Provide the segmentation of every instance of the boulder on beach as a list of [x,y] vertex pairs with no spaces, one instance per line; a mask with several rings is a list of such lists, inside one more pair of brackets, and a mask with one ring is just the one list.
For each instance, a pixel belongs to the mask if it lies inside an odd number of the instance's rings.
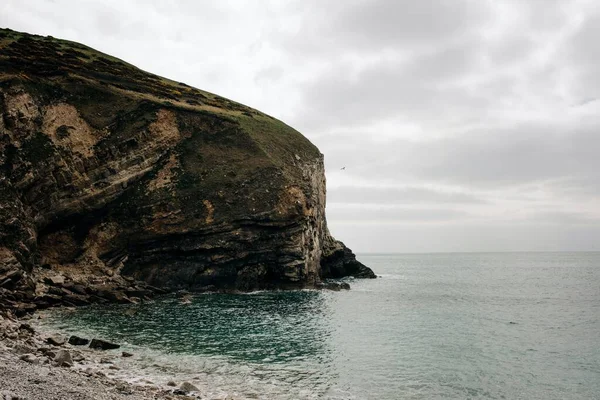
[[199,390],[197,387],[189,382],[185,381],[187,382],[183,382],[180,386],[180,390],[181,390],[186,393],[193,392],[198,392]]
[[69,351],[65,350],[58,350],[54,358],[54,360],[58,366],[63,366],[70,367],[73,365],[73,361]]
[[36,350],[32,347],[25,344],[19,343],[17,343],[13,348],[13,352],[17,354],[21,354],[34,353],[35,351]]
[[29,354],[24,354],[19,357],[20,359],[29,363],[37,363],[38,361],[37,357],[35,355],[28,353]]
[[84,361],[85,359],[84,355],[81,352],[77,351],[73,351],[71,354],[73,361],[80,362],[80,361]]
[[60,346],[64,345],[66,341],[64,337],[56,336],[51,336],[46,339],[46,342],[52,345],[56,346]]

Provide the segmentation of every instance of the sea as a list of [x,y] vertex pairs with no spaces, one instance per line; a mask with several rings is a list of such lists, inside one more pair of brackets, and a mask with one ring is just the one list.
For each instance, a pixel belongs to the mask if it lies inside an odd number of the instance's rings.
[[114,340],[136,356],[120,360],[120,370],[110,372],[131,382],[164,384],[168,381],[189,381],[198,387],[204,399],[225,399],[600,399],[600,252],[559,253],[363,254],[357,258],[375,271],[379,278],[370,280],[348,280],[352,290],[338,292],[313,290],[258,292],[247,294],[203,294],[192,297],[190,305],[173,296],[137,305],[117,305],[53,311],[40,320],[43,329]]

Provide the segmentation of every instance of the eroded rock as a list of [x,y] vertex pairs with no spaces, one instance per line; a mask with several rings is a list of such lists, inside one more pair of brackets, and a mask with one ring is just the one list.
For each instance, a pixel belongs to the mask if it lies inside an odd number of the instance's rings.
[[50,285],[59,286],[63,285],[65,283],[65,279],[64,276],[58,275],[53,275],[55,276],[48,277],[44,279],[44,282]]

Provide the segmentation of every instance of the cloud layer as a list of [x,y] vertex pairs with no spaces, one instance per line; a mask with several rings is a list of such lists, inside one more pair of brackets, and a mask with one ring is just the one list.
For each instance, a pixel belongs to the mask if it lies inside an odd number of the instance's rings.
[[146,70],[220,94],[262,110],[294,126],[317,144],[326,157],[329,189],[328,220],[333,233],[359,251],[496,251],[519,250],[600,250],[600,77],[600,49],[595,42],[600,35],[600,10],[596,1],[512,0],[431,0],[427,1],[355,0],[321,2],[316,0],[191,2],[88,0],[23,1],[5,0],[0,6],[0,26],[80,41],[126,60]]

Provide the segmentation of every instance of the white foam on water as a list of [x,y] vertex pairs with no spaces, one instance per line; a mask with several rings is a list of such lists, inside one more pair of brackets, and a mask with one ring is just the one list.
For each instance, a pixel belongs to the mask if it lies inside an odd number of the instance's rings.
[[[157,386],[167,389],[174,389],[166,384],[171,380],[179,384],[186,381],[198,387],[201,398],[243,400],[268,398],[285,400],[302,399],[336,399],[355,399],[343,390],[325,385],[321,387],[306,387],[305,383],[321,373],[319,370],[298,366],[285,366],[269,364],[270,360],[263,360],[265,363],[251,363],[218,356],[205,356],[175,353],[138,346],[122,341],[119,350],[99,351],[91,350],[86,347],[73,346],[71,350],[83,351],[87,360],[76,364],[73,368],[84,371],[89,368],[102,371],[110,378],[121,380],[135,385],[146,386]],[[65,335],[64,326],[58,326],[39,321],[35,327],[44,335]],[[88,330],[75,332],[70,331],[83,337],[96,337],[93,331]],[[96,360],[103,356],[110,357],[113,364],[101,364]],[[119,357],[122,351],[133,353],[133,357]],[[109,369],[110,365],[117,366],[119,370]]]

